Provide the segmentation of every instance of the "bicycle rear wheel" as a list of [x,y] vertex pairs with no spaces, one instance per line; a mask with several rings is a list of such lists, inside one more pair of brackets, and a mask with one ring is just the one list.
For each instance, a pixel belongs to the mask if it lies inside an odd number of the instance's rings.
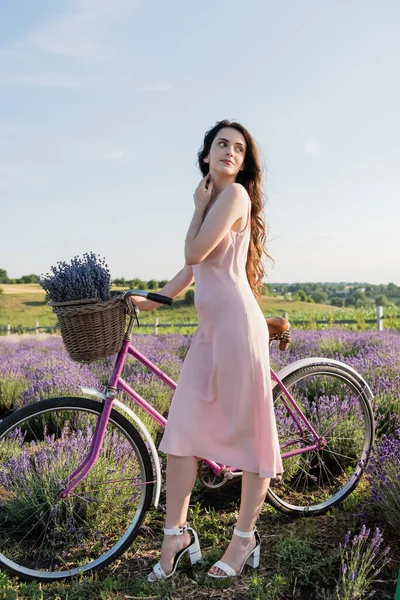
[[[296,515],[311,515],[324,514],[332,507],[343,501],[356,487],[369,459],[374,436],[374,418],[369,398],[370,394],[362,379],[339,365],[320,362],[309,366],[302,367],[285,377],[282,382],[317,433],[325,438],[326,446],[283,459],[284,472],[281,481],[271,483],[267,496],[268,503],[284,513]],[[274,406],[280,444],[282,453],[313,445],[315,440],[313,435],[297,417],[298,424],[291,418],[282,401],[288,399],[277,384],[274,389]]]
[[104,567],[125,551],[135,538],[152,500],[154,476],[150,457],[143,440],[133,425],[117,411],[112,410],[100,454],[92,469],[67,498],[59,498],[58,493],[65,485],[66,480],[87,456],[97,420],[102,411],[102,404],[96,401],[82,398],[54,398],[25,407],[6,418],[0,425],[0,566],[23,578],[46,581],[63,579]]

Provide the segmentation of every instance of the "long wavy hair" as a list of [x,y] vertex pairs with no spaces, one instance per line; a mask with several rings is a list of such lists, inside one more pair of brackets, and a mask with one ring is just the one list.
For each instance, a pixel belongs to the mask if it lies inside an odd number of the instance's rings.
[[209,154],[212,143],[218,133],[222,128],[229,127],[239,131],[246,140],[246,149],[244,163],[244,169],[237,174],[236,182],[241,184],[248,192],[251,202],[251,235],[246,264],[246,274],[253,293],[257,299],[261,296],[262,281],[265,275],[265,269],[263,263],[263,254],[270,258],[266,250],[266,238],[267,234],[265,222],[262,215],[263,205],[263,196],[261,180],[262,175],[259,152],[255,141],[245,127],[236,122],[228,120],[222,120],[206,132],[202,146],[198,153],[198,165],[204,177],[209,171],[209,164],[204,162],[204,158]]

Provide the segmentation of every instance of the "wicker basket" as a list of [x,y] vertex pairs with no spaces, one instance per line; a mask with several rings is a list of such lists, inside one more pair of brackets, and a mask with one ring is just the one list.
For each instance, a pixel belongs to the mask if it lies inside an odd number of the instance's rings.
[[126,321],[127,307],[124,299],[120,296],[109,301],[86,300],[57,303],[49,302],[60,323],[61,334],[64,344],[71,359],[77,362],[88,363],[113,355],[119,351],[122,344]]

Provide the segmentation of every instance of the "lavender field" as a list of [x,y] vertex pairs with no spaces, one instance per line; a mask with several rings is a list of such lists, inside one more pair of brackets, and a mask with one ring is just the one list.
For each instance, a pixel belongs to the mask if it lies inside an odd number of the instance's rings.
[[[271,367],[277,371],[290,362],[312,356],[324,356],[345,362],[365,377],[374,395],[373,407],[376,423],[376,441],[374,456],[358,489],[333,513],[336,517],[316,517],[304,521],[316,524],[315,535],[309,535],[313,525],[292,525],[287,518],[268,507],[260,520],[264,518],[269,531],[273,528],[272,557],[264,556],[264,569],[249,580],[245,577],[230,587],[230,598],[334,598],[338,600],[366,597],[374,592],[376,598],[393,598],[395,581],[400,558],[400,399],[400,334],[392,330],[355,332],[331,329],[316,331],[295,331],[288,350],[282,354],[276,345],[271,345]],[[79,365],[69,359],[58,336],[51,336],[45,339],[24,338],[19,340],[0,339],[0,421],[16,409],[53,396],[82,396],[77,385],[98,387],[105,383],[112,364],[112,358],[89,365]],[[167,335],[135,335],[134,345],[176,381],[192,336],[171,334]],[[125,379],[162,413],[167,414],[172,392],[165,384],[161,384],[143,367],[129,360],[124,371]],[[0,573],[0,597],[22,597],[21,588],[8,575]],[[114,574],[115,582],[141,580],[137,565]],[[206,597],[212,585],[200,575],[197,591],[189,586],[186,597]],[[210,514],[195,506],[199,530],[205,528]],[[144,414],[138,411],[156,440],[160,434],[159,428]],[[143,541],[143,564],[150,565],[153,559],[147,542]],[[105,592],[96,597],[113,598],[125,597],[117,588],[122,583],[115,583],[116,589],[109,595]],[[0,508],[2,487],[7,489],[7,472],[0,472]],[[326,545],[325,565],[319,556],[321,535]],[[122,470],[118,450],[115,454],[114,467],[118,473]],[[132,495],[124,495],[118,501],[124,506],[132,502]],[[375,564],[375,576],[379,565],[384,567],[378,578],[382,582],[373,582]],[[221,531],[216,527],[214,544],[220,545]],[[75,598],[64,594],[62,584],[58,584],[59,598]],[[49,595],[35,596],[35,584],[31,584],[33,592],[32,598],[53,597],[49,587]],[[149,528],[161,518],[159,514],[150,516]],[[164,597],[180,598],[178,583],[173,595]],[[146,583],[136,589],[141,593],[147,590]],[[219,517],[230,522],[227,512]],[[314,560],[315,569],[305,567]],[[242,596],[245,584],[248,595]],[[215,557],[210,550],[209,561]],[[124,464],[123,469],[135,467]]]

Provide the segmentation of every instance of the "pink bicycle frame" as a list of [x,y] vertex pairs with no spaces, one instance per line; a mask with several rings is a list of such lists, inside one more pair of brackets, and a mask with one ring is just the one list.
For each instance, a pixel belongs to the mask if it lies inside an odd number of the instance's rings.
[[[66,497],[84,478],[93,466],[100,452],[114,400],[119,390],[123,391],[131,400],[142,408],[164,428],[167,420],[122,379],[121,374],[128,354],[134,357],[171,388],[176,389],[176,383],[131,344],[130,339],[125,337],[121,349],[117,356],[113,371],[108,383],[102,414],[98,419],[93,436],[88,454],[82,463],[68,478],[66,487],[59,492],[60,497]],[[286,452],[281,453],[282,459],[323,447],[327,441],[317,433],[294,400],[275,372],[271,368],[271,378],[281,389],[284,395],[281,399],[288,413],[291,417],[299,430],[299,439],[288,440],[285,444],[281,444],[281,449],[302,442],[305,428],[311,433],[315,440],[314,444]],[[207,464],[217,476],[227,469],[232,472],[241,472],[237,469],[203,458],[203,462]]]

